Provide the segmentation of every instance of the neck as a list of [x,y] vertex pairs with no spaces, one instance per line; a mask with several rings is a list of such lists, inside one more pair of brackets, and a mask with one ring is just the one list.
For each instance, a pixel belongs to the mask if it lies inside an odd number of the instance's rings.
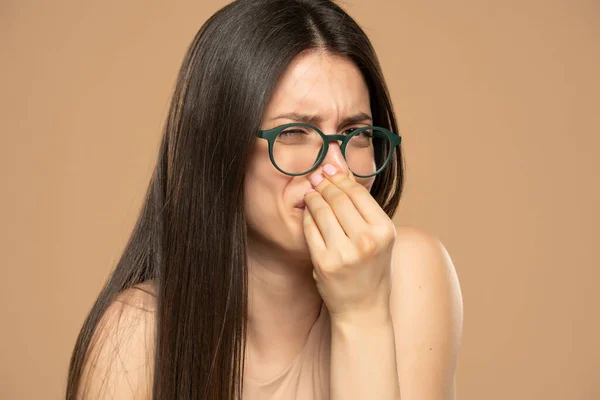
[[298,256],[270,244],[263,244],[253,241],[248,252],[248,296],[247,355],[250,364],[249,375],[259,375],[255,370],[260,370],[266,377],[271,373],[275,373],[289,364],[301,350],[305,344],[311,329],[319,315],[322,301],[312,275],[312,264],[308,255]]

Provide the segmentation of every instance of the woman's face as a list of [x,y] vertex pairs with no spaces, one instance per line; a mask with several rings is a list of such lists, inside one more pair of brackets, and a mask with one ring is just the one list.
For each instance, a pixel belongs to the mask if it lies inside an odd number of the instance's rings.
[[[312,123],[326,135],[342,133],[348,129],[372,125],[368,88],[356,65],[350,60],[321,52],[309,51],[300,54],[292,61],[278,85],[262,119],[260,129],[267,129],[293,122],[303,122],[279,115],[293,113],[321,117],[321,122]],[[290,176],[282,173],[273,166],[269,158],[268,143],[265,139],[257,138],[245,179],[245,208],[250,242],[258,241],[269,246],[276,246],[293,253],[301,259],[309,258],[308,249],[303,232],[302,216],[305,211],[296,207],[303,199],[305,191],[312,187],[308,179],[314,174],[321,173],[324,164],[331,164],[370,190],[375,178],[355,178],[348,169],[340,148],[340,143],[336,141],[330,142],[328,152],[320,166],[309,174],[300,176]],[[369,118],[349,124],[344,123],[344,119],[361,114],[366,114]]]

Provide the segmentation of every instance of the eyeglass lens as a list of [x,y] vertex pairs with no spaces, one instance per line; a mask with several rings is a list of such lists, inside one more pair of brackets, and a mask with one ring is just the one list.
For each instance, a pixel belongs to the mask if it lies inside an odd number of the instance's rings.
[[[273,147],[273,158],[278,167],[287,173],[294,174],[301,174],[311,169],[316,163],[324,146],[324,142],[320,134],[312,128],[304,126],[290,126],[282,131],[275,139]],[[368,129],[355,134],[350,131],[344,132],[351,137],[345,148],[345,158],[349,169],[356,175],[370,176],[380,171],[392,150],[391,144],[385,132],[375,129]]]

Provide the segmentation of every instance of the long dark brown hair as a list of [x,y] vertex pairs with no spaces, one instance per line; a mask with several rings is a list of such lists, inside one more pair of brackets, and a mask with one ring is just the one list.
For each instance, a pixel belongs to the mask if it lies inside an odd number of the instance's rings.
[[[247,293],[246,227],[243,184],[248,158],[255,143],[262,116],[276,85],[292,59],[305,50],[318,49],[346,57],[355,63],[363,75],[369,90],[373,124],[398,132],[390,98],[375,51],[365,33],[349,15],[334,2],[326,0],[239,0],[225,6],[210,17],[197,33],[187,51],[179,72],[156,163],[136,225],[119,261],[88,315],[79,334],[70,363],[66,399],[75,399],[82,382],[82,372],[94,333],[103,314],[119,293],[151,279],[156,283],[156,339],[153,366],[153,399],[206,399],[232,400],[241,398],[246,333]],[[376,177],[371,190],[372,195],[390,217],[396,212],[403,186],[403,161],[401,149],[397,148],[394,158],[386,170]]]

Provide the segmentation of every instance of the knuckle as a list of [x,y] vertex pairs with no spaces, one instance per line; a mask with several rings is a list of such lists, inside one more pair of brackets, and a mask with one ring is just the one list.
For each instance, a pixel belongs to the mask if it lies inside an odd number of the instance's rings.
[[335,264],[331,259],[331,257],[324,257],[316,263],[319,270],[323,273],[327,275],[331,274],[335,269]]
[[394,240],[396,237],[397,232],[396,231],[396,227],[394,223],[390,221],[390,222],[387,226],[387,231],[386,231],[388,239]]
[[377,251],[378,245],[377,241],[373,234],[369,232],[365,232],[358,237],[357,246],[363,254],[367,255],[367,256],[371,255]]
[[391,223],[376,226],[374,229],[376,234],[379,238],[380,241],[385,242],[393,241],[396,237],[396,228],[392,221]]
[[349,251],[342,254],[343,260],[344,265],[351,266],[359,264],[361,260],[360,254],[358,254],[358,252],[353,251]]

